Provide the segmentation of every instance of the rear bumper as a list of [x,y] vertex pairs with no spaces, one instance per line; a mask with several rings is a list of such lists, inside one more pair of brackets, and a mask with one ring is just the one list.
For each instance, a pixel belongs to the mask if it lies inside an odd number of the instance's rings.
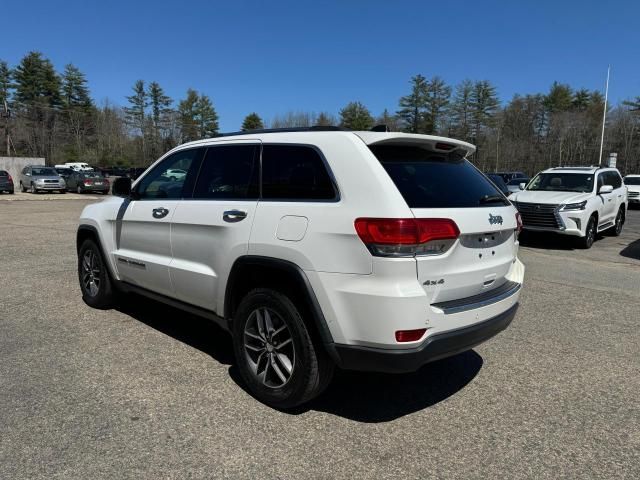
[[348,370],[371,371],[391,373],[401,373],[414,371],[427,363],[454,355],[471,349],[496,335],[507,327],[513,319],[518,307],[517,303],[509,309],[494,317],[476,324],[430,336],[419,347],[412,349],[392,350],[362,346],[344,345],[337,344],[333,345],[338,366]]

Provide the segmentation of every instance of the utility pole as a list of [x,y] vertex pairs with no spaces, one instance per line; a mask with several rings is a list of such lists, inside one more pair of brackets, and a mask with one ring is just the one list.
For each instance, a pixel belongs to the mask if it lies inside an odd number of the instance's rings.
[[605,97],[603,114],[600,149],[599,156],[599,165],[602,165],[602,160],[603,146],[605,127],[607,107],[608,93],[609,80],[610,68],[609,64],[607,71],[607,75],[605,93]]
[[11,156],[10,152],[11,150],[11,143],[9,123],[10,121],[11,112],[8,107],[6,100],[4,100],[3,110],[0,115],[5,121],[5,131],[6,149],[7,156]]

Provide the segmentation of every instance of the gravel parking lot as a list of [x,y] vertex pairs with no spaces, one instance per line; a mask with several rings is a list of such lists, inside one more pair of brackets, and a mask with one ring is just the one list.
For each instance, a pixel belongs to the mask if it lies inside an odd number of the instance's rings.
[[426,366],[416,374],[397,376],[340,372],[327,392],[306,408],[290,413],[277,412],[255,401],[240,387],[227,335],[205,321],[141,298],[132,298],[118,311],[93,311],[82,302],[76,278],[75,233],[77,217],[89,198],[67,193],[61,201],[0,201],[0,478],[285,478],[640,478],[640,237],[640,210],[630,211],[622,237],[602,237],[590,251],[574,250],[566,239],[528,235],[520,254],[528,269],[519,312],[511,327],[491,341],[470,352]]

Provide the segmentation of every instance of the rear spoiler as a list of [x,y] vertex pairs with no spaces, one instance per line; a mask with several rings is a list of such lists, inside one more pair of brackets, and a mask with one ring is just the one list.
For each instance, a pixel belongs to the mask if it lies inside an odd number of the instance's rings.
[[449,153],[457,150],[460,153],[464,153],[465,157],[472,154],[476,151],[476,147],[469,143],[459,140],[446,137],[427,135],[396,132],[371,132],[359,131],[354,133],[364,141],[368,145],[414,145],[423,146],[434,152]]

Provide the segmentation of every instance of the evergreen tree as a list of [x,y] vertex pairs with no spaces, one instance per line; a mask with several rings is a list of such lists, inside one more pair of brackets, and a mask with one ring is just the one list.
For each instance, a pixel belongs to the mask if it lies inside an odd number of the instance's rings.
[[60,83],[60,79],[50,61],[43,57],[41,53],[32,51],[27,54],[13,72],[13,77],[15,81],[15,100],[20,103],[26,106],[32,106],[37,105],[52,108],[58,108],[61,104]]
[[11,81],[12,73],[5,61],[0,61],[0,110],[4,109],[4,102],[10,103],[10,91],[12,87]]
[[197,106],[199,98],[198,92],[190,88],[189,88],[185,99],[180,101],[178,108],[178,112],[180,125],[180,133],[182,142],[186,142],[198,139],[198,135]]
[[218,133],[218,116],[209,97],[205,95],[200,95],[195,106],[198,125],[198,132],[199,138],[206,138],[215,137]]
[[315,125],[318,126],[333,126],[337,123],[334,117],[330,114],[325,112],[321,112],[317,117],[315,121]]
[[390,131],[399,131],[399,121],[397,116],[393,115],[385,108],[381,115],[377,117],[375,121],[376,125],[386,125]]
[[62,104],[66,109],[73,108],[77,108],[89,110],[93,107],[93,103],[89,93],[85,76],[78,68],[71,64],[67,64],[62,77]]
[[87,136],[91,134],[93,123],[94,105],[89,93],[85,76],[78,68],[71,64],[65,66],[61,81],[62,102],[64,115],[64,122],[66,133],[74,139],[74,145],[68,145],[66,149],[66,157],[70,160],[80,160],[86,145]]
[[257,113],[254,112],[246,116],[242,124],[241,129],[243,131],[251,130],[260,129],[264,128],[262,120]]
[[472,110],[473,112],[472,99],[474,85],[471,80],[466,79],[456,86],[455,93],[451,108],[451,114],[455,135],[464,140],[470,139],[470,135],[472,120]]
[[590,103],[591,93],[586,89],[583,88],[576,91],[573,95],[572,104],[572,108],[579,111],[584,111],[589,107]]
[[340,126],[353,130],[369,130],[373,125],[373,118],[367,108],[360,102],[350,102],[339,112],[340,118]]
[[147,93],[149,106],[151,107],[151,115],[153,123],[155,129],[161,129],[165,117],[170,111],[170,107],[172,103],[172,99],[165,94],[162,88],[156,81],[149,83],[148,91]]
[[447,86],[443,79],[435,75],[427,84],[426,101],[426,111],[424,117],[424,124],[422,131],[427,134],[436,133],[440,128],[447,111],[451,94],[451,87]]
[[622,102],[624,106],[630,107],[629,110],[635,112],[640,112],[640,96],[638,96],[634,98],[636,99],[630,100],[626,100]]
[[565,84],[561,84],[556,81],[552,85],[545,99],[545,105],[548,111],[551,113],[566,111],[571,108],[573,100],[573,92],[570,86]]
[[426,108],[427,108],[428,82],[424,76],[419,74],[411,78],[412,90],[409,95],[401,97],[399,102],[400,110],[397,111],[397,116],[403,121],[404,125],[405,131],[412,133],[419,133],[421,129]]
[[473,125],[471,134],[476,138],[479,138],[483,128],[490,124],[498,109],[499,105],[499,101],[497,95],[496,88],[487,80],[475,82],[471,97],[472,113],[472,119]]
[[145,132],[145,124],[147,109],[149,105],[149,101],[147,93],[145,90],[145,85],[143,80],[137,80],[132,88],[135,94],[126,97],[130,106],[124,108],[127,122],[135,129],[137,129],[144,138]]

